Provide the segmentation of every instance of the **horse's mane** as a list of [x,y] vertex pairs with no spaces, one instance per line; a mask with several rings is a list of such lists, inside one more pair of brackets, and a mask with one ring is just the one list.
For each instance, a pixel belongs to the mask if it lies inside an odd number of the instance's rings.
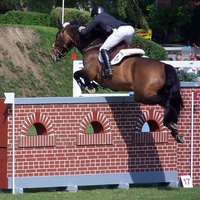
[[86,19],[74,19],[69,21],[70,25],[75,26],[86,26],[88,22]]
[[[97,41],[92,44],[95,45],[99,43],[103,43],[104,40],[105,42],[106,37],[101,31],[95,28],[96,29],[93,29],[89,35],[85,36],[82,37],[88,39],[93,40]],[[69,22],[71,26],[79,27],[80,26],[86,26],[88,25],[88,21],[85,19],[72,19],[74,20],[70,20]]]
[[[90,46],[102,45],[105,40],[106,40],[106,36],[99,30],[98,29],[94,29],[87,35],[80,35],[78,36],[82,39],[77,39],[82,42],[83,46],[87,47]],[[77,36],[76,34],[79,26],[86,26],[87,28],[88,22],[88,21],[84,19],[74,19],[72,20],[68,20],[70,21],[63,23],[65,24],[58,23],[60,24],[59,31],[64,31],[69,25],[71,26],[73,31],[70,33]]]

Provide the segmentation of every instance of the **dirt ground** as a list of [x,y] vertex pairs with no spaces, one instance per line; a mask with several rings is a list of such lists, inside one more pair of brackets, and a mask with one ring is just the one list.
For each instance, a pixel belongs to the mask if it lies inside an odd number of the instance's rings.
[[32,70],[33,72],[36,76],[40,76],[39,72],[36,71],[35,65],[28,56],[30,45],[39,41],[39,37],[38,36],[34,30],[30,28],[16,27],[12,27],[8,26],[10,27],[1,27],[0,30],[0,75],[4,75],[8,78],[9,78],[16,75],[12,72],[13,71],[8,69],[8,64],[5,63],[8,62],[13,63],[15,68],[25,73],[26,73],[27,70]]

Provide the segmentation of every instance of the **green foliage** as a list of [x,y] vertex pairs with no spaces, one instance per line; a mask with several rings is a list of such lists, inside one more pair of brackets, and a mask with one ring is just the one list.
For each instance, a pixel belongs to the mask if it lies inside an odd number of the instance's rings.
[[[90,13],[86,11],[81,11],[76,9],[70,8],[65,8],[64,11],[64,21],[69,21],[73,19],[82,19],[89,22],[90,21],[91,21]],[[60,7],[58,7],[53,10],[52,9],[51,16],[51,20],[50,18],[51,23],[49,24],[54,27],[58,27],[58,20],[57,22],[58,18],[61,22],[62,16],[62,8]]]
[[[147,19],[149,26],[152,30],[153,28],[154,39],[155,37],[157,38],[162,35],[162,40],[167,40],[167,35],[168,37],[169,33],[173,33],[179,29],[181,27],[180,26],[184,25],[188,22],[189,22],[191,18],[191,14],[189,13],[187,8],[185,5],[179,6],[174,6],[172,7],[167,5],[160,5],[156,10],[155,7],[153,4],[147,6],[147,11],[148,11],[147,15]],[[165,43],[165,41],[157,41],[160,42]],[[178,39],[181,40],[181,38]]]
[[14,65],[10,59],[6,58],[5,57],[2,61],[3,64],[7,66],[10,71],[14,73],[17,72],[16,67],[15,69]]
[[149,12],[148,18],[149,26],[152,28],[158,28],[164,31],[167,28],[171,30],[171,31],[175,31],[177,28],[178,27],[185,24],[185,23],[190,21],[191,17],[191,15],[188,11],[187,7],[185,6],[178,6],[172,7],[165,5],[159,6],[159,9],[157,10],[154,9],[154,5],[150,5],[147,7]]
[[[72,74],[73,66],[70,53],[69,53],[59,62],[54,63],[49,57],[52,45],[54,43],[57,30],[56,28],[36,26],[32,26],[29,28],[33,28],[39,36],[40,39],[38,43],[31,45],[26,46],[27,55],[33,62],[32,66],[28,66],[28,69],[19,69],[19,66],[17,66],[6,58],[0,62],[0,67],[4,67],[7,69],[7,73],[0,74],[0,83],[1,81],[0,90],[0,97],[4,97],[4,92],[15,92],[16,97],[29,97],[68,96],[72,96],[72,89],[73,79]],[[18,49],[19,45],[17,42],[16,46]],[[21,49],[18,51],[24,51]],[[82,59],[79,56],[78,59]]]
[[149,28],[146,18],[143,13],[137,0],[126,0],[128,1],[121,0],[117,0],[117,10],[119,14],[120,17],[126,21],[128,20],[133,22],[135,25],[135,27],[139,27],[145,30],[148,30]]
[[5,15],[4,14],[0,14],[0,23],[3,23],[4,21],[4,17]]
[[[52,10],[51,14],[39,13],[33,12],[13,11],[9,11],[5,14],[4,15],[0,15],[0,24],[9,24],[28,25],[47,26],[58,27],[58,18],[61,22],[62,14],[62,8],[60,7],[57,8]],[[65,21],[69,21],[73,19],[82,19],[88,22],[90,22],[91,21],[90,12],[85,11],[81,11],[77,9],[69,8],[65,8],[64,11],[65,15],[64,16]]]
[[4,16],[3,20],[3,24],[10,24],[27,25],[32,25],[49,26],[50,24],[50,18],[49,14],[39,13],[32,12],[14,11],[8,11]]
[[23,55],[24,52],[25,54],[25,50],[23,44],[20,43],[22,42],[16,42],[17,47],[19,48]]
[[35,12],[46,13],[50,13],[52,9],[55,2],[55,0],[21,0],[1,0],[0,4],[0,8],[2,6],[4,9],[9,10],[27,11]]
[[182,71],[181,73],[180,71],[179,77],[180,81],[189,82],[197,82],[198,80],[198,75],[194,73],[188,73],[184,71]]
[[198,200],[200,192],[200,187],[196,186],[192,188],[175,187],[165,186],[152,186],[154,184],[130,184],[130,189],[117,189],[117,185],[109,185],[107,189],[103,189],[106,187],[98,186],[78,186],[78,192],[67,192],[65,188],[56,188],[59,190],[56,192],[49,192],[49,188],[45,188],[39,189],[41,188],[31,189],[24,189],[24,194],[15,194],[13,195],[5,191],[0,194],[2,200],[8,200],[64,200],[68,200],[66,199],[75,200],[134,200],[173,200]]
[[140,36],[136,36],[136,35],[133,37],[132,44],[136,44],[140,46],[145,52],[145,55],[151,58],[159,60],[167,60],[167,54],[164,48],[158,44],[152,41],[145,39]]
[[34,125],[31,125],[31,126],[28,131],[28,135],[31,136],[36,136],[37,135],[37,131]]
[[39,0],[40,1],[32,0],[26,0],[26,2],[27,10],[30,11],[34,12],[35,11],[42,13],[50,13],[54,4],[54,0],[41,0],[43,1]]
[[200,32],[200,6],[197,6],[193,8],[190,13],[191,13],[192,17],[191,16],[191,21],[190,21],[186,24],[185,25],[182,29],[182,30],[184,34],[184,38],[186,42],[188,40],[192,42],[190,43],[196,43],[196,45],[200,46],[200,36],[199,38]]

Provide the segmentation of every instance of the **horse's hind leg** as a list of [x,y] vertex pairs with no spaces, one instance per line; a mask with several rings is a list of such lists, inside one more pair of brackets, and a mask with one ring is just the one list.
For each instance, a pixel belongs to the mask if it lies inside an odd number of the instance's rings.
[[165,65],[165,70],[166,78],[164,87],[162,88],[162,92],[164,92],[168,98],[168,99],[165,106],[164,105],[165,110],[164,114],[164,118],[163,122],[165,126],[171,130],[171,133],[172,135],[178,143],[185,143],[184,136],[180,135],[178,132],[178,130],[177,123],[181,108],[184,108],[182,98],[180,92],[180,82],[176,71],[175,68],[170,65],[166,64]]
[[[163,125],[167,127],[167,128],[171,130],[171,133],[175,140],[179,143],[185,143],[184,136],[180,135],[178,132],[178,128],[177,123],[179,115],[180,109],[180,102],[175,99],[172,99],[168,97],[170,96],[168,92],[165,93],[167,94],[162,93],[164,94],[143,97],[143,103],[152,104],[152,105],[157,104],[158,104],[164,108],[164,112]],[[137,99],[137,96],[136,97]]]
[[169,105],[165,107],[163,123],[164,125],[165,126],[171,130],[171,133],[175,140],[179,143],[185,143],[184,136],[180,135],[178,132],[178,128],[177,124],[178,118],[178,114],[176,110],[175,108],[174,110],[174,107]]

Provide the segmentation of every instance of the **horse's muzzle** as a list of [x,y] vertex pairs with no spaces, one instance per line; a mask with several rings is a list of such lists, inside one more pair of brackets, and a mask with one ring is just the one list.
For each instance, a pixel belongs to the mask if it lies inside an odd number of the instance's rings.
[[56,62],[56,57],[50,54],[50,59],[55,62]]
[[54,62],[59,61],[61,60],[61,56],[60,55],[56,53],[57,54],[52,53],[51,52],[50,57]]

